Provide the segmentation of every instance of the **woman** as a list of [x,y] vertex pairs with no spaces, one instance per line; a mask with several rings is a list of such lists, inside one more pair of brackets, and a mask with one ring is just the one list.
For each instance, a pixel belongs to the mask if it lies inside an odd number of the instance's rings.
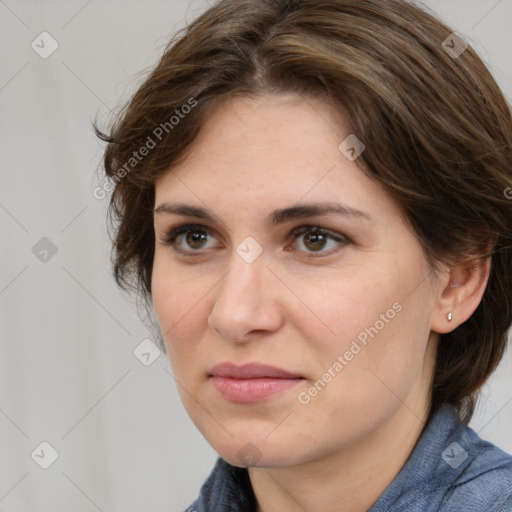
[[162,58],[108,134],[97,133],[108,142],[104,159],[106,174],[116,182],[110,206],[114,219],[114,274],[119,286],[133,286],[156,316],[184,405],[192,420],[220,457],[189,511],[455,511],[512,511],[512,457],[468,428],[479,390],[501,359],[512,320],[512,204],[506,191],[512,184],[512,118],[509,105],[482,61],[461,37],[420,8],[399,0],[312,0],[308,1],[220,0],[171,41]]

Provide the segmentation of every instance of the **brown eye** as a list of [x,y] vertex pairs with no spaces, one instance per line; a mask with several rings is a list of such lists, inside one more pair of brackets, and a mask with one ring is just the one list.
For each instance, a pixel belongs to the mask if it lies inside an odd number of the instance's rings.
[[185,234],[185,239],[187,244],[194,249],[198,249],[202,248],[207,240],[207,236],[206,232],[202,231],[190,231]]
[[[349,239],[338,233],[315,226],[302,226],[292,232],[296,242],[301,246],[297,250],[313,256],[325,256],[330,255],[336,252],[342,247],[350,243]],[[210,242],[216,240],[210,230],[200,225],[182,225],[171,230],[169,234],[162,239],[161,243],[165,245],[173,247],[176,251],[189,256],[199,256],[205,252],[205,250],[213,247]]]
[[[299,248],[299,250],[308,253],[318,253],[320,256],[325,255],[329,255],[336,251],[337,248],[347,245],[349,241],[347,238],[337,233],[315,226],[303,226],[292,232],[297,241],[306,248],[305,249]],[[333,250],[324,250],[326,247]]]
[[304,241],[304,245],[309,249],[315,251],[320,250],[325,247],[328,240],[324,234],[311,232],[305,234],[303,239]]
[[183,225],[171,230],[170,232],[162,241],[163,245],[172,246],[176,250],[183,253],[187,253],[200,252],[201,249],[208,249],[207,245],[210,239],[214,239],[209,230],[205,229],[203,226],[189,225]]

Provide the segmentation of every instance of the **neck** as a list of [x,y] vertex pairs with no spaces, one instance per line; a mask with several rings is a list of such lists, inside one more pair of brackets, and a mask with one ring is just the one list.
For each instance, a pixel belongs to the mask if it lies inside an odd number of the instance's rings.
[[257,512],[296,512],[301,509],[310,512],[360,512],[367,511],[390,484],[406,462],[421,434],[427,419],[427,404],[425,400],[420,411],[413,411],[404,403],[389,420],[362,440],[319,459],[289,468],[249,468],[249,475],[257,501]]

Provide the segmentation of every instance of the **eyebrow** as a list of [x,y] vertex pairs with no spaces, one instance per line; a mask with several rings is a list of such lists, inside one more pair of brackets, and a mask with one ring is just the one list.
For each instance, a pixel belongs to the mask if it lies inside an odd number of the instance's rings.
[[[267,216],[266,221],[275,226],[292,220],[332,214],[340,215],[349,217],[366,222],[374,222],[374,219],[367,213],[349,206],[330,202],[323,202],[321,203],[312,203],[288,207],[283,209],[277,209],[273,211]],[[164,202],[154,209],[154,214],[161,214],[163,213],[188,217],[192,217],[209,221],[223,223],[219,217],[209,210],[204,208],[182,203],[172,203]]]

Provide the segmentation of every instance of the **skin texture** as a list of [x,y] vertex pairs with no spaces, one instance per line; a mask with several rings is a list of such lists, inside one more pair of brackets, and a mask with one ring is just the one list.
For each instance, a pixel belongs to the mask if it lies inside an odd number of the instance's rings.
[[[477,306],[485,289],[490,263],[472,271],[462,266],[434,274],[428,265],[421,246],[394,203],[379,184],[364,173],[337,148],[350,133],[339,116],[323,101],[290,94],[277,96],[235,97],[223,102],[207,119],[186,160],[173,168],[156,183],[156,204],[181,202],[212,210],[220,222],[155,212],[156,243],[152,281],[153,302],[183,404],[197,428],[220,455],[235,466],[246,466],[240,454],[250,452],[253,458],[249,473],[261,512],[367,510],[395,477],[411,452],[425,423],[439,333],[450,331],[468,318]],[[292,388],[257,403],[235,403],[224,399],[213,386],[208,373],[215,364],[228,361],[235,363],[262,362],[300,375],[305,379]],[[292,220],[273,227],[265,218],[273,209],[324,201],[343,203],[366,213],[373,221],[333,214]],[[302,225],[319,226],[349,240],[342,244],[330,239],[312,246],[307,233],[295,238],[291,232]],[[187,224],[200,224],[207,233],[202,245],[181,234],[171,247],[162,243],[172,228]],[[337,371],[332,367],[365,329],[385,323],[372,338]],[[248,237],[254,238],[264,251],[250,264],[235,249]],[[308,389],[331,368],[331,380],[305,404],[297,397]],[[446,316],[451,310],[454,319],[448,323]],[[196,255],[180,254],[178,248]]]

